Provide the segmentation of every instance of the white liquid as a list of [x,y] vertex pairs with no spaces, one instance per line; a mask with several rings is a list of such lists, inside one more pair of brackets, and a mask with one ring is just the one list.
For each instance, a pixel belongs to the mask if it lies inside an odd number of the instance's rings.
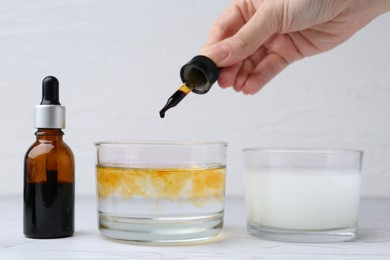
[[246,196],[247,212],[247,216],[249,221],[258,225],[274,228],[307,230],[332,229],[351,227],[356,225],[360,198],[360,176],[358,173],[348,174],[285,173],[247,173],[247,180]]

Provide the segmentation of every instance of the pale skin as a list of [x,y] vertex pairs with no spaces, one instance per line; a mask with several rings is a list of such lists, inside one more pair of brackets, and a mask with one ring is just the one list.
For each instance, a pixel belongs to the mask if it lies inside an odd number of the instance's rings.
[[390,10],[390,0],[234,0],[212,27],[202,53],[214,60],[221,69],[218,83],[223,88],[232,87],[237,91],[246,94],[255,94],[266,84],[286,67],[295,61],[332,49],[345,41],[378,16]]

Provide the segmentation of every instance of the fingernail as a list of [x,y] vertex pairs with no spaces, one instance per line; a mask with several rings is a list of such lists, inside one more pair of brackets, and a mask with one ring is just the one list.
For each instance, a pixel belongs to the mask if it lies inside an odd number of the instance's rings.
[[229,54],[229,50],[226,45],[222,44],[218,44],[211,47],[211,48],[205,51],[205,55],[212,59],[217,64],[225,59]]

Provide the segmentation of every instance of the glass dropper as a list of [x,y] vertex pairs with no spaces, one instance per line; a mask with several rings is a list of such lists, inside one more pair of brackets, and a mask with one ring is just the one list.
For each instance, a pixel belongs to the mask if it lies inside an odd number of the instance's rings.
[[188,84],[184,83],[168,100],[165,106],[161,109],[159,113],[161,118],[164,118],[165,116],[165,112],[169,109],[176,106],[193,88],[186,85]]
[[168,100],[166,104],[159,113],[161,118],[165,118],[165,112],[169,109],[176,106],[188,93],[193,92],[197,94],[203,94],[207,93],[218,78],[219,74],[219,70],[216,64],[209,58],[205,56],[197,55],[181,68],[180,74],[183,84]]

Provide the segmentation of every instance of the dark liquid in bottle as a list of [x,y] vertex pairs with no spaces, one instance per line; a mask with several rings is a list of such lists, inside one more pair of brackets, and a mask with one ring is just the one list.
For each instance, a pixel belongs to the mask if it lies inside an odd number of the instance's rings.
[[70,182],[56,183],[41,182],[37,183],[25,183],[24,202],[24,232],[27,237],[34,238],[56,238],[72,236],[74,232],[74,183]]

